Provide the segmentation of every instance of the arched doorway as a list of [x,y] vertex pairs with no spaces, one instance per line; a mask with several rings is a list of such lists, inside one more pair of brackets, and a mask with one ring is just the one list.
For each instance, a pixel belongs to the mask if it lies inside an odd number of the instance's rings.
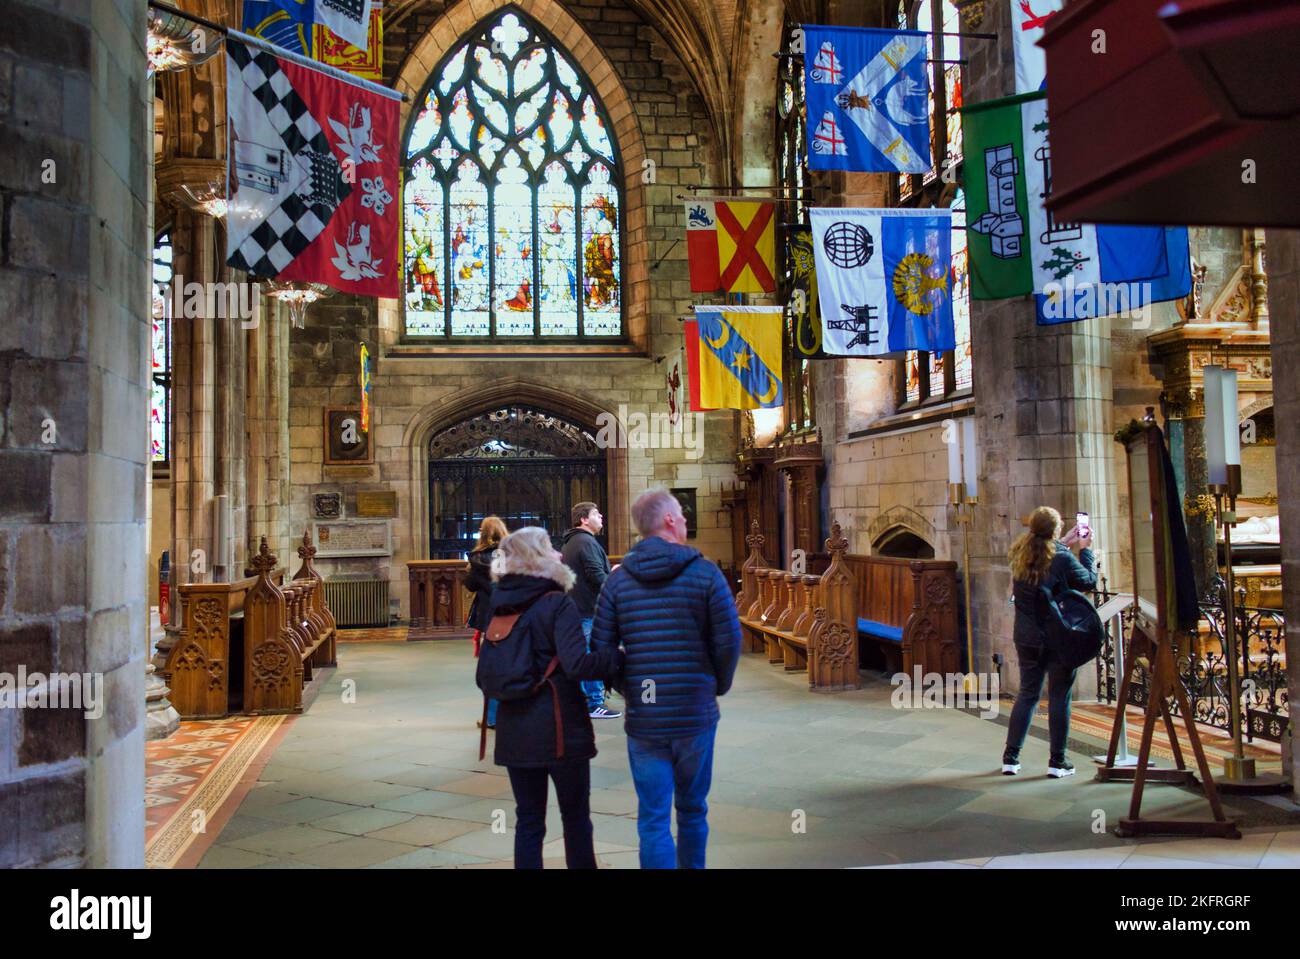
[[499,515],[511,530],[534,525],[547,529],[558,549],[569,525],[572,505],[586,500],[603,505],[608,502],[607,456],[596,441],[594,428],[532,405],[514,404],[482,412],[433,434],[429,441],[427,474],[429,559],[462,559],[475,542],[480,523],[486,515]]
[[935,554],[932,546],[918,535],[902,526],[895,526],[874,542],[874,553],[878,556],[913,559],[933,559]]

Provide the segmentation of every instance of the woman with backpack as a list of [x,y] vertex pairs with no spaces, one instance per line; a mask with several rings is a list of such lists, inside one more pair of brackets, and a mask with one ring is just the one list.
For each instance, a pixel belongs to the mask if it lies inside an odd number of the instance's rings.
[[1048,682],[1050,751],[1048,775],[1057,779],[1074,774],[1074,766],[1065,756],[1070,720],[1070,699],[1077,670],[1053,655],[1047,644],[1048,593],[1055,595],[1060,589],[1093,590],[1097,580],[1090,529],[1082,537],[1076,525],[1062,542],[1057,540],[1062,526],[1060,514],[1050,507],[1039,507],[1030,515],[1028,529],[1013,544],[1009,552],[1015,611],[1013,638],[1019,659],[1020,688],[1012,710],[1002,764],[1003,775],[1016,775],[1020,769],[1019,755],[1041,695],[1044,677]]
[[[488,515],[481,522],[477,544],[468,556],[469,571],[464,582],[465,587],[474,594],[466,625],[474,630],[473,643],[474,656],[478,658],[482,636],[487,627],[491,597],[494,585],[491,574],[491,564],[500,543],[508,532],[505,524],[498,516]],[[489,729],[495,728],[497,705],[496,700],[488,700],[486,715],[479,724]]]
[[596,754],[593,728],[579,680],[598,680],[617,684],[622,672],[622,650],[603,648],[588,652],[577,607],[567,593],[576,580],[544,529],[528,526],[504,537],[491,567],[496,584],[491,599],[491,616],[479,658],[477,681],[485,695],[499,699],[494,756],[496,764],[507,768],[516,804],[515,868],[541,868],[549,780],[554,782],[562,818],[567,868],[596,868],[590,809],[590,761]]

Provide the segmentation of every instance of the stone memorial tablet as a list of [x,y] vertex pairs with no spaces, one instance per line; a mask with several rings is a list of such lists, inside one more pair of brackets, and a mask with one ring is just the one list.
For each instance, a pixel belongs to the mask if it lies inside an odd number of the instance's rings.
[[317,548],[317,558],[377,556],[387,556],[392,554],[390,525],[384,521],[370,522],[341,521],[337,522],[317,522],[312,525]]

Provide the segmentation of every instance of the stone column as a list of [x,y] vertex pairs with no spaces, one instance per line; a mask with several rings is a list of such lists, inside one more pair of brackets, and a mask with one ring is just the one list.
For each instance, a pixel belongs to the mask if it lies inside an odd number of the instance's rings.
[[[1294,711],[1300,701],[1300,369],[1295,361],[1300,352],[1300,231],[1269,230],[1267,234],[1268,256],[1268,301],[1273,358],[1274,415],[1277,437],[1276,455],[1281,535],[1281,550],[1289,701]],[[1300,795],[1300,769],[1295,760],[1295,715],[1292,711],[1289,735],[1284,738],[1284,770],[1296,785],[1292,797]]]
[[145,49],[145,4],[69,4],[48,0],[6,3],[0,41],[0,134],[6,157],[0,171],[0,383],[5,429],[0,465],[0,673],[84,674],[95,697],[80,696],[74,708],[0,710],[0,866],[142,867],[144,838],[143,732],[147,585],[145,510],[150,313],[149,158],[152,151]]

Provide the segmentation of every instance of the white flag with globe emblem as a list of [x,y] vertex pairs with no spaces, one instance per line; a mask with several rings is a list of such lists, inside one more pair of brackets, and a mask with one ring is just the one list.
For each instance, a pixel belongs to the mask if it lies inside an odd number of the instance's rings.
[[827,354],[869,357],[883,357],[909,350],[944,351],[956,348],[951,292],[951,211],[943,209],[810,208],[810,216],[823,331],[823,348]]

